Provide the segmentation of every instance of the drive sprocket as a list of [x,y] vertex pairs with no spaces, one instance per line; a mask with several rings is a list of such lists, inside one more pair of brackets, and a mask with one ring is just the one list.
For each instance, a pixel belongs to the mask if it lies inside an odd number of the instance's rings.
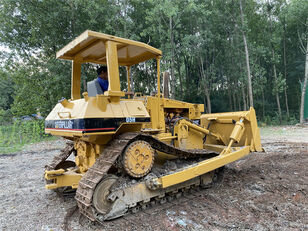
[[154,157],[155,153],[153,149],[149,143],[145,141],[141,140],[137,140],[128,145],[123,154],[123,165],[124,169],[127,173],[129,175],[135,178],[140,178],[148,174],[152,168],[154,163]]

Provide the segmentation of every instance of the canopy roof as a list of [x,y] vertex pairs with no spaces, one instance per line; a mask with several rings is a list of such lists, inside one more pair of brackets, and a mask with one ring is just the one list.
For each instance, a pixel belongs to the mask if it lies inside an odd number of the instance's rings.
[[148,45],[144,43],[122,38],[93,31],[87,30],[59,51],[57,52],[56,57],[59,59],[74,60],[83,63],[87,62],[101,64],[106,64],[106,54],[105,41],[112,41],[117,43],[118,62],[120,66],[130,66],[156,57],[162,54],[161,50],[155,48]]

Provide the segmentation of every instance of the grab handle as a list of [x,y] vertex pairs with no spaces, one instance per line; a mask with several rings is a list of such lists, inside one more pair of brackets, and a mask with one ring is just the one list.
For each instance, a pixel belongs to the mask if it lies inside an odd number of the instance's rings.
[[[61,118],[71,118],[71,113],[69,112],[58,112],[58,116]],[[65,115],[66,113],[66,117]]]

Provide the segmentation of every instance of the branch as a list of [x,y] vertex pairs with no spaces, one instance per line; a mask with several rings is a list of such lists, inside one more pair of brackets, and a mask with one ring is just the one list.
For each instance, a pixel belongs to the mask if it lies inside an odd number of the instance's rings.
[[303,44],[301,37],[298,30],[297,31],[297,32],[300,44],[300,50],[305,54],[307,52],[304,45]]

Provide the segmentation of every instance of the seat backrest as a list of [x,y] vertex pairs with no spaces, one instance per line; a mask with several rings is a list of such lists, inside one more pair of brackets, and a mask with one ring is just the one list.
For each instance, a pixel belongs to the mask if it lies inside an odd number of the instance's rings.
[[87,83],[87,88],[88,96],[90,97],[94,97],[98,94],[102,94],[105,92],[103,92],[99,83],[96,78],[95,80],[88,82]]

